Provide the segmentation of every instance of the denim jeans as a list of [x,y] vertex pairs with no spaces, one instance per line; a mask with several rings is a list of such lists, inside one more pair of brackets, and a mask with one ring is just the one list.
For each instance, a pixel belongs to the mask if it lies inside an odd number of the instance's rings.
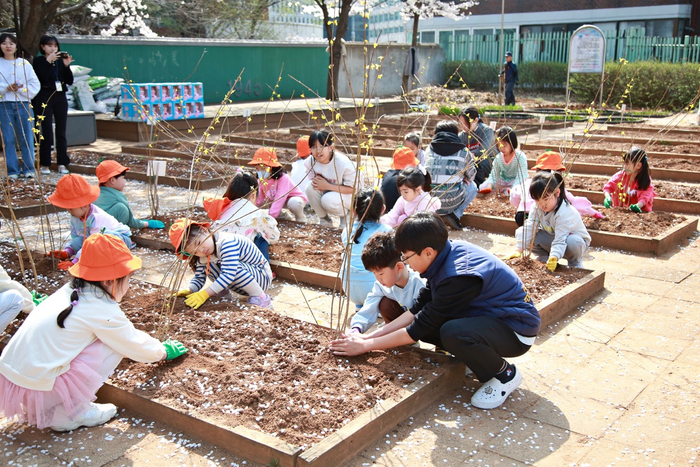
[[[24,100],[19,102],[0,102],[0,130],[2,134],[4,145],[4,151],[8,175],[19,175],[29,173],[35,173],[34,162],[34,139],[32,127],[30,104]],[[18,160],[16,149],[16,138],[18,136],[23,160],[21,166]]]
[[467,188],[465,199],[463,203],[455,209],[454,213],[459,219],[463,216],[469,204],[474,200],[478,193],[478,189],[475,182],[473,181],[465,187]]
[[260,234],[258,234],[255,238],[253,242],[258,248],[268,262],[269,262],[269,251],[268,253],[269,246],[269,242]]

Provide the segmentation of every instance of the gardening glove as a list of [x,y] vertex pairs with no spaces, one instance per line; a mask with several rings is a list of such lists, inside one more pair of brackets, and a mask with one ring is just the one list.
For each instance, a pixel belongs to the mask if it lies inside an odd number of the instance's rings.
[[208,292],[205,290],[201,290],[201,291],[193,293],[187,296],[185,300],[185,304],[191,307],[196,310],[204,304],[208,300],[209,296]]
[[612,197],[608,194],[606,192],[605,197],[603,204],[605,208],[610,208],[612,205]]
[[61,270],[66,271],[73,265],[72,261],[60,261],[57,266],[58,269]]
[[547,268],[548,269],[552,272],[554,272],[557,266],[558,257],[550,256],[546,264]]
[[515,251],[504,258],[504,260],[519,258],[522,256],[520,251]]
[[631,205],[630,206],[630,210],[636,213],[641,213],[642,211],[638,204],[633,204]]
[[479,185],[478,193],[483,194],[487,194],[492,192],[492,188],[490,184],[488,183],[483,183],[480,187]]
[[34,305],[37,306],[47,298],[49,296],[36,291],[32,291],[31,294]]
[[165,226],[164,222],[163,222],[159,220],[145,220],[144,222],[148,223],[147,228],[154,229],[163,229]]
[[68,252],[64,250],[56,250],[45,254],[45,256],[49,256],[63,260],[68,260],[69,256]]
[[169,339],[163,342],[166,352],[166,360],[172,360],[188,352],[188,350],[180,341],[174,340]]
[[185,297],[189,295],[191,293],[189,289],[182,289],[173,295],[175,297]]

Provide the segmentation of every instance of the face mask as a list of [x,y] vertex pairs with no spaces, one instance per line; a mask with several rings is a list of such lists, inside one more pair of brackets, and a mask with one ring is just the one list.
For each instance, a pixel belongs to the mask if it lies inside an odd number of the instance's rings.
[[266,171],[262,171],[258,170],[257,173],[259,179],[264,179],[269,178],[270,174],[270,173]]

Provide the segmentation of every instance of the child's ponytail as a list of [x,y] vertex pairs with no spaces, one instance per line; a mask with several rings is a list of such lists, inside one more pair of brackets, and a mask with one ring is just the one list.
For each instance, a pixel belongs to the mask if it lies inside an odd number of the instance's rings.
[[232,201],[249,196],[251,192],[257,193],[258,185],[257,177],[248,171],[243,170],[237,173],[230,182],[224,195],[224,197]]
[[[57,317],[56,321],[58,326],[63,329],[65,328],[65,321],[72,311],[74,307],[78,305],[79,298],[83,288],[87,284],[93,285],[104,292],[108,297],[114,298],[112,294],[104,288],[100,281],[91,281],[76,277],[73,277],[71,284],[73,290],[70,296],[71,301],[67,308],[61,311]],[[114,280],[118,282],[119,278]]]
[[365,229],[364,223],[369,222],[378,222],[384,210],[384,199],[381,191],[370,188],[362,188],[355,197],[355,212],[359,222],[358,227],[352,239],[355,244],[359,244],[359,240]]
[[636,177],[637,184],[640,190],[644,190],[648,189],[651,183],[650,170],[647,153],[643,149],[636,147],[632,147],[625,155],[622,159],[626,162],[631,162],[636,165],[637,162],[641,163],[641,167],[639,172]]

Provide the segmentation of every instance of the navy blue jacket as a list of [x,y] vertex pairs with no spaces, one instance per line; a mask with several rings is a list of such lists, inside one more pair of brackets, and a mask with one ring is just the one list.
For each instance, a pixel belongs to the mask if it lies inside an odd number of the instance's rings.
[[519,81],[517,67],[516,63],[510,62],[511,63],[505,62],[503,71],[505,74],[505,82],[509,82],[513,81],[517,82]]
[[[539,331],[541,322],[539,314],[522,282],[512,269],[491,253],[473,244],[462,241],[448,241],[446,246],[421,276],[427,279],[427,286],[422,290],[411,312],[415,315],[415,320],[406,329],[412,339],[418,340],[432,332],[438,332],[442,325],[453,319],[482,316],[492,316],[502,320],[515,332],[526,337],[535,337]],[[465,281],[458,282],[454,280],[463,277]],[[477,287],[481,280],[481,288]]]

